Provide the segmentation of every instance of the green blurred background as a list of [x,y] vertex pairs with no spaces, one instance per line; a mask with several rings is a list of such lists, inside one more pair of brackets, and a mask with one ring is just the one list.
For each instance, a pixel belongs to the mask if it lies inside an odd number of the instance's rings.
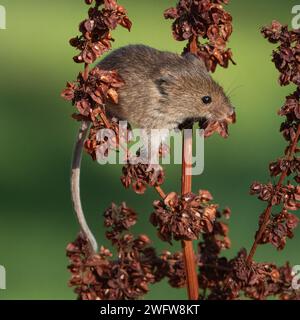
[[[0,127],[2,146],[0,162],[0,264],[7,268],[7,290],[0,290],[0,299],[74,299],[75,295],[67,285],[69,274],[66,269],[68,262],[65,256],[65,246],[76,237],[78,230],[70,202],[69,177],[71,154],[78,123],[71,119],[72,107],[60,98],[60,93],[67,80],[73,80],[82,66],[73,63],[72,58],[76,51],[68,45],[68,39],[77,34],[78,23],[86,17],[87,7],[82,0],[34,0],[1,0],[0,5],[5,6],[7,13],[7,30],[0,30],[0,92],[1,104]],[[234,32],[230,42],[238,66],[231,66],[228,70],[219,69],[214,76],[227,90],[235,89],[232,98],[233,104],[237,107],[238,123],[230,128],[230,138],[225,140],[215,136],[206,141],[204,175],[194,178],[193,185],[195,191],[201,188],[210,190],[221,207],[229,206],[233,209],[230,224],[232,249],[224,254],[231,258],[241,247],[250,248],[257,227],[258,217],[265,205],[249,195],[249,186],[254,180],[269,181],[268,162],[282,155],[285,144],[278,130],[281,120],[276,114],[277,109],[281,106],[287,93],[295,88],[280,88],[277,81],[278,74],[271,62],[272,47],[260,34],[260,27],[276,19],[284,23],[291,23],[291,8],[299,1],[257,0],[232,0],[228,8],[234,19]],[[177,246],[171,248],[157,239],[154,228],[148,222],[153,200],[158,196],[151,189],[143,196],[137,196],[130,190],[125,190],[119,181],[121,167],[115,166],[101,167],[85,155],[83,163],[82,184],[82,198],[89,222],[97,236],[100,244],[110,245],[103,237],[103,225],[102,212],[113,201],[119,203],[124,200],[139,213],[139,222],[134,231],[148,233],[159,250],[164,249],[177,250]],[[163,10],[173,5],[176,1],[119,0],[126,7],[134,24],[131,33],[121,28],[114,32],[115,48],[131,43],[143,43],[161,49],[180,52],[185,44],[173,41],[170,29],[171,21],[165,21],[162,16]],[[300,264],[299,248],[300,232],[299,228],[293,241],[288,241],[286,250],[280,253],[270,246],[259,247],[256,260],[275,262],[281,264],[288,260],[293,264]],[[179,299],[186,297],[185,290],[171,289],[164,283],[153,287],[147,298],[152,299],[172,298]],[[169,166],[167,170],[167,181],[164,188],[169,191],[180,190],[180,166]]]

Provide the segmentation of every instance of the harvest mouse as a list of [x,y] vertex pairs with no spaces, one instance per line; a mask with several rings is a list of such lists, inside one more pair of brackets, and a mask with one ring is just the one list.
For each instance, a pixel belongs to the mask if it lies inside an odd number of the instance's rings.
[[[111,53],[98,64],[100,68],[106,70],[116,70],[125,82],[124,86],[119,89],[119,104],[107,104],[106,109],[109,116],[128,121],[133,126],[144,129],[148,132],[152,129],[172,129],[189,127],[195,122],[206,120],[222,121],[234,114],[234,109],[221,86],[216,83],[209,74],[203,61],[191,54],[187,54],[182,56],[174,53],[161,51],[144,45],[129,45],[116,50]],[[160,141],[151,149],[159,149]],[[151,154],[151,162],[154,154]]]
[[[234,109],[222,88],[210,76],[203,61],[191,54],[181,56],[174,53],[160,51],[143,45],[130,45],[114,51],[99,63],[99,68],[105,70],[116,70],[125,83],[119,90],[119,104],[106,104],[106,110],[109,117],[127,121],[131,125],[138,128],[145,129],[147,135],[151,135],[151,129],[179,129],[190,128],[196,121],[202,124],[206,121],[223,121],[234,116]],[[94,251],[97,252],[97,243],[86,222],[81,204],[79,187],[81,152],[84,142],[84,138],[89,125],[83,121],[74,152],[74,159],[72,167],[72,194],[75,210],[82,230],[88,239]],[[161,143],[161,139],[151,139],[151,152],[149,152],[149,138],[144,135],[146,151],[141,150],[142,156],[147,159],[148,171],[154,170],[154,178],[161,169],[157,161],[159,148]]]

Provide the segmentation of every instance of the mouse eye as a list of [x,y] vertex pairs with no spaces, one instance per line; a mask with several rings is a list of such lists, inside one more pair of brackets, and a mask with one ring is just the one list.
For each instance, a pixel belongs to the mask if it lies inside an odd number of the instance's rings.
[[204,96],[202,99],[203,103],[206,104],[210,104],[212,102],[212,98],[209,96]]

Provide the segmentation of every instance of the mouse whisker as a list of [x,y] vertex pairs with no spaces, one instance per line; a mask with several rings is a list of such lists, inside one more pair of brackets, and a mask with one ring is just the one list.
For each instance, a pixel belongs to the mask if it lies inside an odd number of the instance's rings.
[[228,91],[227,96],[230,97],[231,97],[234,92],[239,89],[245,86],[243,85],[238,85],[240,86],[236,86],[232,88],[232,89]]

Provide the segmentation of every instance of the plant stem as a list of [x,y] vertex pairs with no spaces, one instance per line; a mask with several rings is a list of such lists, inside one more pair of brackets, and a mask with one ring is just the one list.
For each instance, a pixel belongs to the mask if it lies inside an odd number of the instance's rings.
[[83,77],[86,82],[87,81],[89,74],[89,64],[87,63],[86,62],[84,66],[84,70]]
[[155,186],[155,189],[162,199],[165,199],[166,197],[166,195],[160,186]]
[[[104,111],[100,108],[100,116],[106,128],[109,129],[111,128],[111,124],[106,115]],[[118,128],[115,128],[116,132],[115,132],[117,136],[118,134]]]
[[[260,241],[265,231],[269,221],[272,211],[273,206],[272,203],[272,198],[263,214],[263,220],[258,231],[251,249],[249,254],[247,258],[247,265],[251,264],[254,255],[256,251]],[[295,138],[291,144],[289,151],[287,160],[292,160],[293,157],[297,147],[298,142],[300,135],[300,125],[299,123]],[[280,177],[275,189],[275,193],[279,190],[282,185],[282,184],[287,176],[287,171],[289,169],[284,170],[286,171],[283,171]]]
[[[182,241],[182,246],[184,258],[186,272],[187,282],[187,287],[189,300],[198,300],[199,296],[199,292],[198,279],[196,269],[196,260],[193,248],[193,241]],[[183,143],[182,166],[182,195],[184,195],[191,192],[192,188],[192,176],[190,171],[192,167],[192,149],[193,143],[192,139],[193,135],[191,134],[187,134],[184,129],[183,134]]]
[[[197,273],[197,266],[196,259],[193,248],[193,242],[184,240],[182,243],[182,247],[184,259],[186,273],[187,283],[187,288],[189,300],[199,300],[199,287]],[[192,163],[192,154],[193,140],[192,142],[193,134],[187,134],[188,131],[183,130],[182,162],[182,188],[181,192],[183,196],[184,195],[191,192],[192,188],[192,177],[191,173]],[[197,36],[193,36],[189,42],[189,51],[194,54],[197,53],[198,48],[197,41]]]

